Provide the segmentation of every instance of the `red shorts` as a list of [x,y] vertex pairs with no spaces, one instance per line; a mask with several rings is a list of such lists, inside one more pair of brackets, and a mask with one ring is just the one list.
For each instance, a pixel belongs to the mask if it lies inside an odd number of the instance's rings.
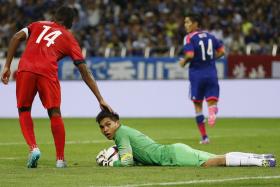
[[38,91],[40,99],[44,107],[48,109],[56,107],[60,107],[61,102],[61,98],[60,85],[58,80],[51,80],[41,75],[34,73],[25,71],[23,72],[18,72],[16,80],[16,86],[17,106],[18,108],[25,107],[31,107],[35,96]]

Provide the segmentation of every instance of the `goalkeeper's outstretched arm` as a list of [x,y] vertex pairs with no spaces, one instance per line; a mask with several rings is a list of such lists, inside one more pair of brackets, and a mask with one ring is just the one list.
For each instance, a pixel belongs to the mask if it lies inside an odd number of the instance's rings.
[[134,162],[132,153],[126,153],[122,155],[121,155],[119,160],[118,160],[114,162],[113,161],[113,165],[114,167],[118,167],[127,166],[125,167],[130,166],[134,166]]
[[113,164],[114,167],[127,166],[134,166],[134,162],[132,150],[132,147],[131,147],[129,138],[125,136],[124,136],[120,138],[115,142],[118,148],[119,156],[119,160],[115,161]]

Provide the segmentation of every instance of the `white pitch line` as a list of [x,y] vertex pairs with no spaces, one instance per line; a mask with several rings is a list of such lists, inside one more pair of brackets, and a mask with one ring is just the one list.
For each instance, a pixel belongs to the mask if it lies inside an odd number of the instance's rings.
[[[86,140],[84,141],[66,141],[66,144],[90,144],[105,143],[109,142],[109,140]],[[17,145],[25,145],[27,144],[23,141],[21,142],[0,142],[0,146],[4,146]],[[53,142],[47,142],[43,143],[38,143],[41,145],[46,145],[53,144]]]
[[[103,139],[105,140],[92,140],[76,141],[66,141],[66,144],[89,144],[106,143],[111,141],[109,140]],[[25,145],[27,144],[23,141],[21,142],[0,142],[0,146],[4,146],[17,145]],[[185,139],[182,137],[183,138],[178,137],[174,138],[159,138],[154,140],[159,141],[169,139],[176,139],[174,140],[181,139]],[[52,142],[44,142],[40,143],[40,145],[49,145],[54,143]]]
[[[104,143],[108,143],[111,141],[109,140],[103,139],[105,140],[92,140],[76,141],[66,141],[66,144],[91,144]],[[25,145],[27,144],[23,141],[21,142],[0,142],[0,146],[4,146],[17,145]],[[42,145],[49,145],[54,143],[52,142],[43,142],[38,144]],[[164,139],[156,139],[159,140],[163,140],[167,138],[162,138]]]
[[0,160],[16,160],[23,159],[23,157],[0,157]]
[[[106,186],[109,187],[134,187],[151,186],[165,186],[182,185],[196,184],[207,183],[218,183],[231,181],[248,180],[260,180],[275,179],[279,179],[280,177],[280,175],[276,176],[263,176],[249,177],[231,178],[220,179],[204,180],[198,180],[184,181],[172,182],[156,183],[152,183],[136,184],[128,185],[110,186]],[[96,186],[89,186],[92,187],[98,187]]]

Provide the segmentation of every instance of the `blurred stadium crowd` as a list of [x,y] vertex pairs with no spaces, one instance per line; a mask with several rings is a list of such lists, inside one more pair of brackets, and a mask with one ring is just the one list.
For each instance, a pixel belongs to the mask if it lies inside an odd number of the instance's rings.
[[0,0],[0,41],[1,57],[5,56],[9,40],[14,33],[23,27],[36,20],[51,20],[55,10],[58,6],[66,4],[76,9],[77,14],[75,23],[72,29],[81,46],[86,50],[88,56],[106,56],[106,51],[108,56],[143,56],[148,50],[149,56],[170,56],[172,51],[172,55],[177,55],[181,53],[183,38],[185,34],[184,25],[184,13],[191,12],[199,13],[202,17],[204,28],[210,31],[225,43],[227,53],[242,54],[246,53],[246,47],[250,45],[251,53],[258,54],[266,54],[271,55],[273,46],[279,46],[280,42],[280,24],[279,13],[280,1],[276,0],[255,0],[251,1],[245,0],[70,0],[66,1],[58,0]]

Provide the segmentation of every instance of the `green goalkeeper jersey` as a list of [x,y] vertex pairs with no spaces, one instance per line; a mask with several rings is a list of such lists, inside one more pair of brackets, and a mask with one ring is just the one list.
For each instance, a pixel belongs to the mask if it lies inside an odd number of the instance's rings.
[[177,143],[178,144],[165,145],[159,144],[147,136],[135,129],[122,125],[116,130],[114,140],[118,148],[119,157],[120,159],[114,162],[112,166],[129,166],[141,164],[142,165],[152,165],[175,166],[199,166],[210,158],[214,156],[213,154],[194,149],[185,144]]
[[144,165],[160,165],[161,155],[164,148],[164,145],[159,144],[155,143],[152,139],[135,129],[122,125],[117,129],[117,130],[115,134],[114,140],[118,148],[118,152],[119,154],[120,160],[114,162],[114,166],[129,166],[137,164],[135,163],[140,163]]

